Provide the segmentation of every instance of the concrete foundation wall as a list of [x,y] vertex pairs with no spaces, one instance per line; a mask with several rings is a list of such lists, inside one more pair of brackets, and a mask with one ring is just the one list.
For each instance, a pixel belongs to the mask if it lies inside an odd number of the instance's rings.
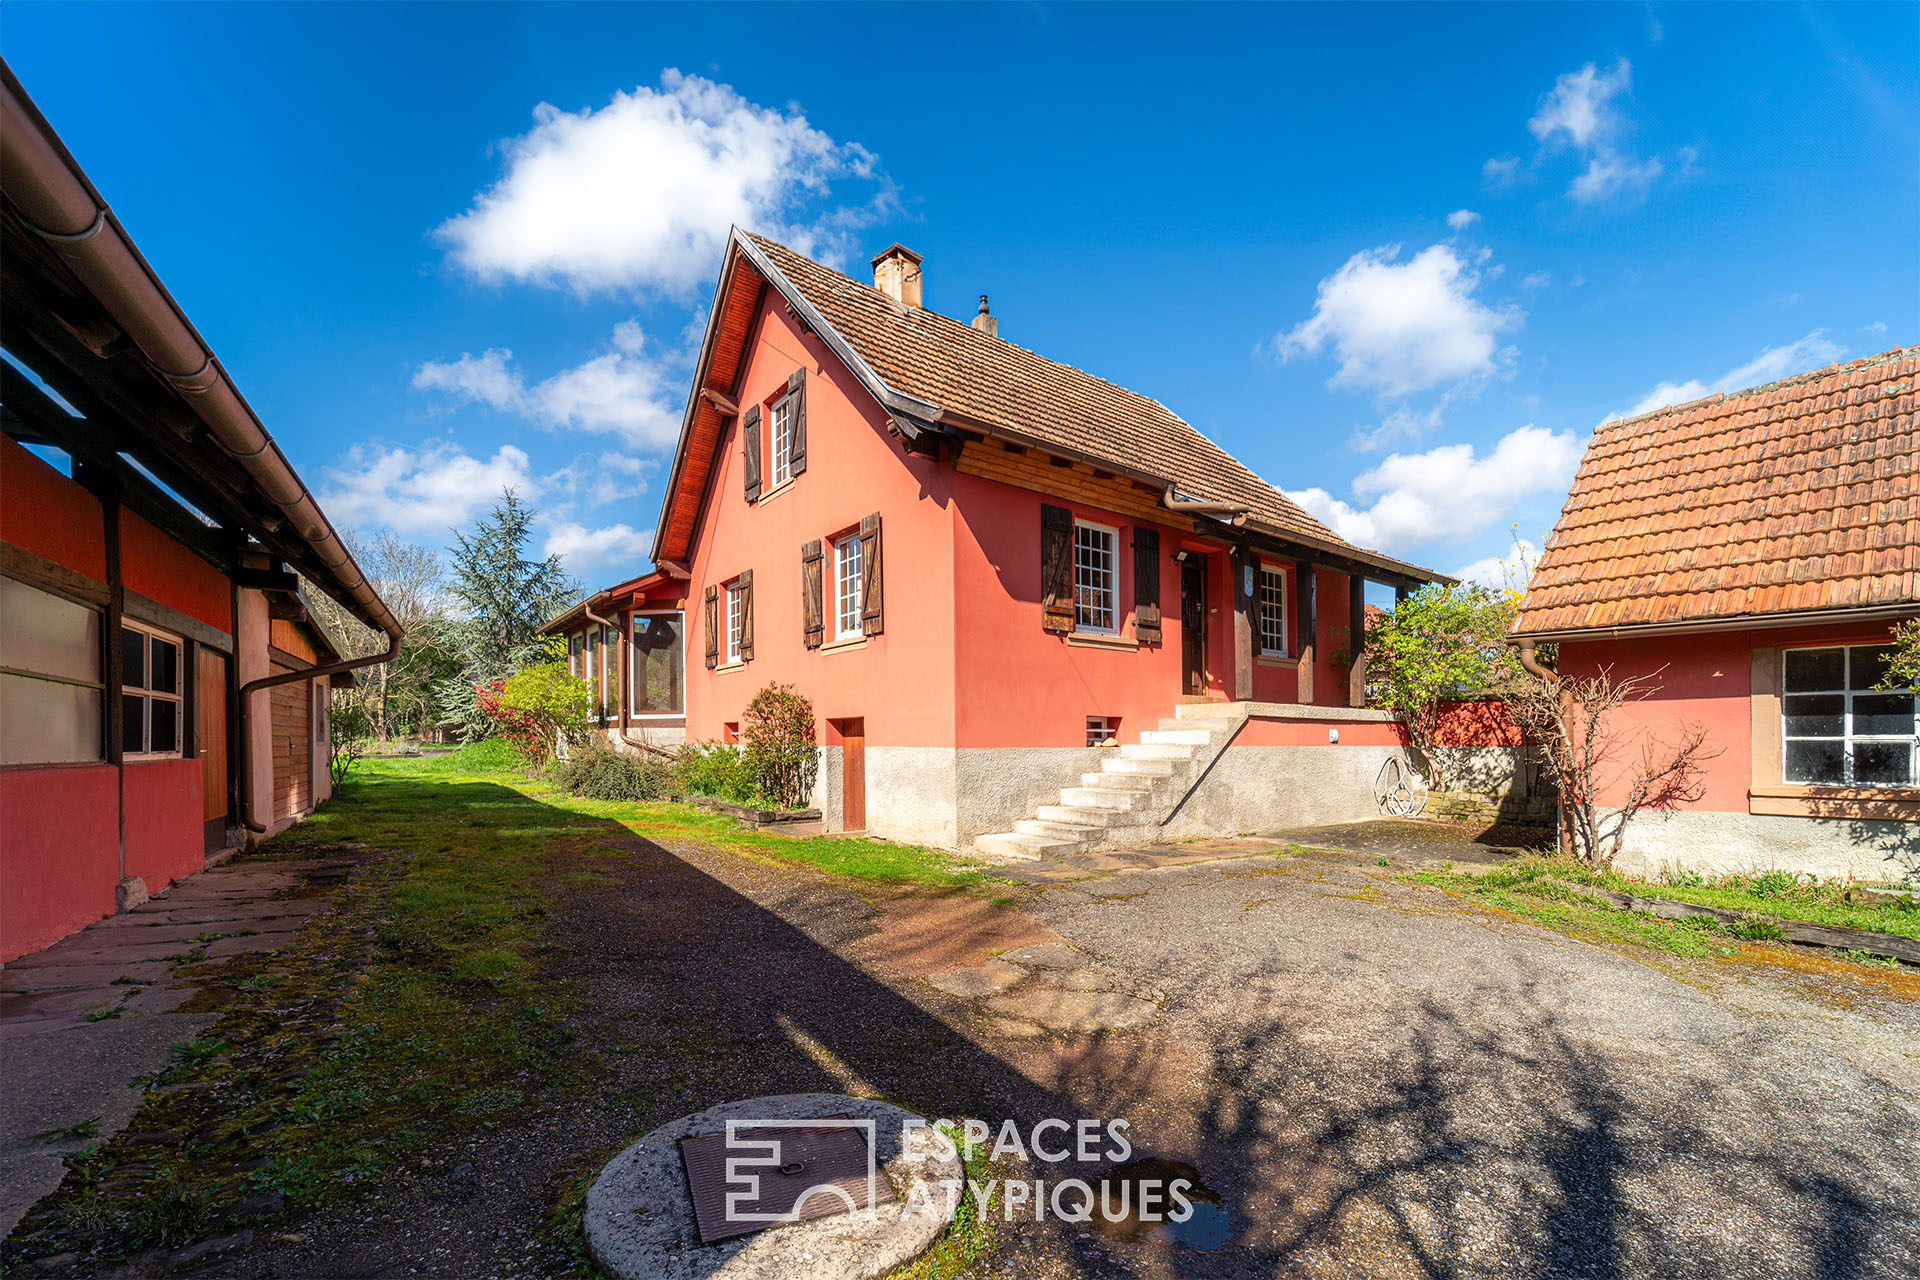
[[1789,870],[1821,876],[1895,882],[1920,887],[1920,823],[1759,815],[1691,810],[1687,811],[1640,813],[1630,823],[1616,866],[1627,873],[1655,877],[1669,867],[1709,874]]
[[1389,757],[1409,763],[1405,748],[1391,746],[1231,746],[1163,828],[1168,839],[1243,834],[1300,826],[1363,821],[1380,815],[1373,790],[1375,776]]
[[[946,848],[959,848],[956,760],[956,749],[940,747],[890,747],[869,745],[865,748],[865,802],[868,833],[888,839]],[[838,788],[841,772],[837,758],[830,775],[830,784]]]

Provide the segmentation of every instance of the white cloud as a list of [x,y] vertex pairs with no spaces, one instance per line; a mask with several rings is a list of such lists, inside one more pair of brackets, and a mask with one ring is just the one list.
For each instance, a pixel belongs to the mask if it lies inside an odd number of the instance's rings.
[[1830,363],[1845,353],[1845,348],[1827,338],[1824,330],[1817,330],[1796,341],[1765,349],[1754,359],[1725,373],[1710,383],[1699,379],[1661,382],[1628,410],[1610,416],[1608,420],[1636,416],[1669,406],[1688,403],[1717,391],[1740,391]]
[[1439,426],[1443,420],[1445,401],[1422,412],[1403,404],[1393,409],[1378,426],[1364,430],[1356,430],[1349,440],[1349,446],[1357,452],[1372,452],[1396,443],[1421,439]]
[[1562,133],[1577,148],[1585,150],[1617,133],[1620,126],[1620,116],[1611,104],[1613,98],[1631,87],[1631,64],[1623,57],[1607,72],[1601,75],[1593,63],[1588,63],[1578,71],[1561,75],[1527,127],[1543,145]]
[[1457,231],[1463,231],[1481,219],[1481,215],[1471,210],[1462,208],[1449,214],[1446,220],[1448,226]]
[[1554,432],[1528,424],[1504,436],[1484,458],[1468,443],[1445,445],[1415,455],[1393,454],[1354,480],[1352,504],[1316,487],[1286,494],[1344,539],[1357,545],[1387,551],[1406,551],[1433,541],[1456,541],[1472,536],[1501,520],[1512,503],[1537,494],[1565,492],[1576,468],[1583,444],[1572,431]]
[[[783,112],[751,103],[731,87],[669,69],[659,87],[617,93],[605,108],[569,113],[544,103],[534,109],[534,129],[505,143],[505,176],[437,231],[457,262],[483,280],[528,281],[569,287],[583,294],[651,288],[682,295],[714,269],[728,229],[735,224],[776,235],[804,252],[831,253],[848,233],[894,203],[891,184],[876,173],[875,157],[857,144],[841,144],[811,125],[796,107]],[[872,194],[859,207],[807,212],[830,197],[836,182],[862,183]]]
[[546,556],[558,555],[572,574],[583,577],[589,569],[613,566],[636,568],[649,560],[653,534],[652,530],[638,531],[624,523],[595,528],[572,522],[555,523],[548,531],[543,551]]
[[351,527],[381,526],[408,535],[444,535],[447,530],[467,522],[509,486],[529,495],[542,487],[530,472],[528,454],[511,445],[503,446],[489,459],[476,459],[451,441],[436,441],[416,449],[357,444],[349,449],[341,465],[327,469],[317,501],[336,523]]
[[[1624,57],[1603,73],[1591,62],[1577,71],[1560,75],[1527,126],[1542,148],[1542,155],[1555,148],[1572,148],[1585,163],[1568,187],[1568,197],[1580,204],[1597,204],[1618,197],[1642,195],[1667,168],[1659,158],[1641,159],[1623,142],[1631,126],[1618,101],[1631,90],[1632,68]],[[1698,152],[1683,147],[1677,154],[1683,173],[1690,172]],[[1491,160],[1486,174],[1493,174]]]
[[1539,557],[1537,550],[1530,541],[1522,539],[1504,556],[1485,557],[1471,562],[1454,570],[1452,576],[1464,582],[1474,583],[1498,589],[1524,588]]
[[632,447],[669,448],[677,437],[681,418],[670,399],[678,389],[664,366],[643,356],[644,335],[636,322],[626,321],[615,327],[612,339],[613,350],[530,386],[513,364],[510,349],[490,348],[477,357],[465,353],[456,361],[423,363],[414,375],[413,386],[520,415],[549,430],[573,429],[614,434]]
[[1402,247],[1396,244],[1359,252],[1320,283],[1313,315],[1289,332],[1276,336],[1272,347],[1283,360],[1298,354],[1317,354],[1331,343],[1342,365],[1329,384],[1371,388],[1396,396],[1495,372],[1498,350],[1495,338],[1500,331],[1517,326],[1525,317],[1514,307],[1493,308],[1473,297],[1482,275],[1445,244],[1432,245],[1404,263],[1397,261]]
[[590,507],[637,499],[648,491],[647,477],[658,467],[658,462],[608,450],[597,455],[584,455],[548,477],[546,481],[552,510],[564,516],[575,501]]
[[1512,155],[1504,155],[1499,157],[1489,158],[1483,165],[1483,181],[1491,189],[1499,191],[1517,184],[1519,178],[1520,158]]
[[1521,279],[1521,287],[1529,291],[1537,291],[1553,284],[1553,277],[1551,272],[1547,270],[1541,270],[1527,275]]

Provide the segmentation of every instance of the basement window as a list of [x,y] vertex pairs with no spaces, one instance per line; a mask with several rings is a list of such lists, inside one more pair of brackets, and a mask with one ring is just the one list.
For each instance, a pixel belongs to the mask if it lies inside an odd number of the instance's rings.
[[1119,717],[1095,716],[1087,716],[1085,722],[1085,745],[1090,748],[1110,745],[1117,743],[1120,725]]

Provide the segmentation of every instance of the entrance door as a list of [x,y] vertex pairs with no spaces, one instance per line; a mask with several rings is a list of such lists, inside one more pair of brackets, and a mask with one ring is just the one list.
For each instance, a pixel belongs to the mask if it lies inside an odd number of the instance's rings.
[[1185,694],[1197,696],[1205,694],[1207,687],[1206,649],[1207,634],[1206,558],[1190,556],[1181,566],[1181,600],[1183,683]]
[[839,721],[842,744],[842,766],[843,824],[846,831],[860,831],[866,828],[865,807],[864,718],[850,718]]
[[229,782],[227,758],[227,705],[226,657],[201,644],[197,647],[195,736],[196,752],[202,767],[205,846],[209,852],[224,847],[229,807]]

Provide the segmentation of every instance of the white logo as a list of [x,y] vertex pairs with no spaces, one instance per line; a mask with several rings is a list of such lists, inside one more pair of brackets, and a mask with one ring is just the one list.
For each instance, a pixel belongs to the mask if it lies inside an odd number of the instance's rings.
[[[811,1198],[819,1194],[839,1200],[854,1221],[871,1221],[877,1197],[876,1130],[873,1119],[826,1118],[818,1119],[728,1120],[726,1131],[725,1181],[729,1189],[725,1201],[726,1220],[731,1223],[784,1223],[801,1221],[803,1210]],[[747,1137],[744,1131],[769,1129],[854,1130],[865,1137],[867,1191],[864,1204],[857,1204],[853,1195],[832,1180],[813,1184],[799,1195],[789,1210],[777,1213],[758,1212],[748,1207],[761,1199],[761,1175],[751,1170],[769,1169],[791,1177],[805,1172],[804,1162],[784,1160],[782,1140],[772,1137]]]

